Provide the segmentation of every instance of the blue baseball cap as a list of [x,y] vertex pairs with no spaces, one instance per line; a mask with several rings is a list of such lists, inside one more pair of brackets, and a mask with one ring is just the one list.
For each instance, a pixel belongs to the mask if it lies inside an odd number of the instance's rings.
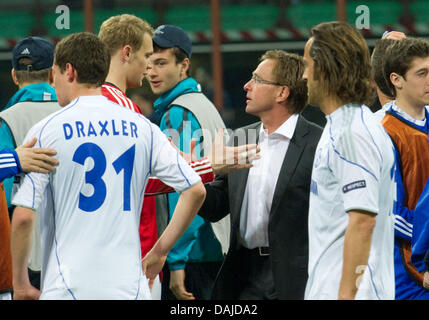
[[[51,68],[53,64],[54,54],[54,45],[47,40],[39,37],[28,37],[17,43],[13,50],[12,65],[15,70],[40,70],[44,69]],[[33,61],[33,65],[21,65],[18,63],[20,59],[25,57],[29,58]]]
[[153,38],[153,42],[157,45],[162,48],[166,48],[177,47],[183,50],[189,58],[191,58],[192,52],[192,44],[190,39],[183,29],[179,27],[171,25],[160,25],[155,31]]

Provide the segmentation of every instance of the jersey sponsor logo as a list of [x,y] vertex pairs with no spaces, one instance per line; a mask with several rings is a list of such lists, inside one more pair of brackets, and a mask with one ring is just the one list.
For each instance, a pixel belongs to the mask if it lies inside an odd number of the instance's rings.
[[366,188],[366,184],[365,180],[359,180],[346,185],[342,188],[343,193],[346,193],[353,190],[362,188]]
[[104,136],[108,136],[110,135],[115,136],[119,135],[128,136],[135,138],[138,138],[137,126],[134,122],[130,121],[122,120],[116,120],[112,119],[111,121],[99,121],[94,124],[90,121],[88,123],[84,123],[81,121],[76,121],[73,123],[63,123],[63,131],[65,139],[68,140],[74,137],[76,138]]
[[317,182],[313,180],[311,180],[310,188],[310,192],[316,195],[317,197],[318,193]]

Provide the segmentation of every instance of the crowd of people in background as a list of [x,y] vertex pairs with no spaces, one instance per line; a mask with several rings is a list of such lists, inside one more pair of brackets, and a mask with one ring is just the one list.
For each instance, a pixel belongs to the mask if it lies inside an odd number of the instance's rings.
[[[428,114],[429,96],[429,41],[389,31],[376,44],[372,53],[360,32],[346,22],[326,22],[313,27],[302,56],[280,50],[267,50],[242,88],[246,99],[245,111],[260,121],[229,131],[220,114],[191,73],[192,43],[185,31],[174,25],[153,26],[132,14],[121,14],[103,21],[98,35],[85,32],[72,34],[55,45],[40,37],[26,37],[13,48],[11,80],[20,88],[0,113],[0,299],[123,299],[188,300],[332,300],[336,299],[403,300],[429,299],[429,210],[427,181],[429,176]],[[318,107],[327,121],[323,128],[305,117],[309,105]],[[127,94],[127,90],[141,87],[146,78],[155,98]],[[377,100],[380,108],[369,108]]]

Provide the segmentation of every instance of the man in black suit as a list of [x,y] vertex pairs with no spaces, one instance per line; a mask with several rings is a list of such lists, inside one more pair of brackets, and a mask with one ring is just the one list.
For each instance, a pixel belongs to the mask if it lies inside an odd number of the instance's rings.
[[254,161],[252,168],[218,176],[215,181],[206,186],[207,196],[199,214],[212,221],[216,221],[231,213],[231,225],[230,248],[215,283],[212,298],[220,299],[303,299],[307,277],[308,255],[308,211],[310,182],[314,153],[322,131],[320,127],[304,119],[300,114],[306,105],[307,97],[306,81],[302,79],[304,64],[301,57],[278,50],[270,50],[263,55],[249,82],[245,84],[244,89],[247,93],[246,112],[259,117],[261,121],[235,131],[229,143],[233,145],[257,142],[261,150],[261,158]]

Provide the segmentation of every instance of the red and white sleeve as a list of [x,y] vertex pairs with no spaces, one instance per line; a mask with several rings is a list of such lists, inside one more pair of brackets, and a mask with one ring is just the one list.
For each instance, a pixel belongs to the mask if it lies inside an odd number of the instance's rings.
[[[203,158],[199,160],[188,163],[193,169],[201,178],[203,183],[208,183],[214,181],[214,173],[211,164],[207,158]],[[165,184],[159,179],[155,177],[150,177],[146,186],[144,197],[150,196],[175,192],[174,188],[171,187]]]

